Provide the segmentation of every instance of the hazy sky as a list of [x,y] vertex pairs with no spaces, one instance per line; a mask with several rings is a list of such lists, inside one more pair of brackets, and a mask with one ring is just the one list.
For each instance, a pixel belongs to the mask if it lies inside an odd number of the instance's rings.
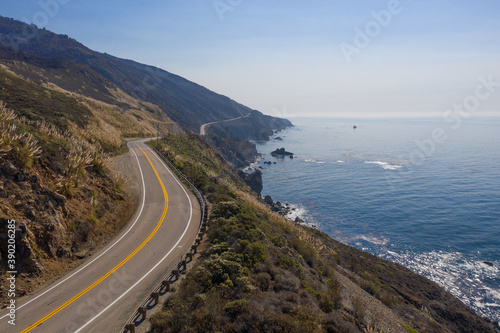
[[156,66],[175,73],[268,114],[287,116],[394,116],[417,115],[440,116],[455,105],[466,104],[469,114],[500,114],[500,0],[389,1],[367,0],[274,0],[84,0],[1,0],[0,15],[16,18],[74,38],[94,50]]

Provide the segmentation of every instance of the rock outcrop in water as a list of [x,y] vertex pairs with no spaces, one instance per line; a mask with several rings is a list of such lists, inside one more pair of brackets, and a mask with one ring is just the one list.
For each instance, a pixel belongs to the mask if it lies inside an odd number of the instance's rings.
[[292,158],[293,158],[294,154],[285,150],[285,148],[279,148],[272,152],[271,151],[271,156],[276,157],[283,157],[288,156]]

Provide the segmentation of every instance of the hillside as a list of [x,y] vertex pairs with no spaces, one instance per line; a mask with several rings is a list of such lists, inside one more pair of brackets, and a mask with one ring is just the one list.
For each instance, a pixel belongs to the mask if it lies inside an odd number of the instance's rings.
[[[0,18],[0,99],[1,103],[0,146],[0,244],[6,231],[7,218],[20,221],[18,245],[20,260],[18,286],[21,295],[33,291],[41,284],[62,274],[118,232],[134,207],[133,196],[124,191],[128,178],[111,169],[113,157],[125,151],[125,137],[156,136],[156,124],[165,133],[198,132],[200,123],[234,117],[244,112],[253,114],[254,120],[269,118],[184,79],[154,68],[91,51],[76,41],[11,19]],[[138,99],[124,91],[137,83],[140,88],[147,76],[155,73],[167,79],[156,91],[150,91],[149,98]],[[249,149],[249,154],[235,156],[234,162],[241,164],[254,157],[255,149],[249,142],[226,140],[232,144],[242,144]],[[289,125],[289,121],[276,119],[275,128],[267,127],[267,133]],[[5,289],[0,288],[0,303],[4,301]],[[148,102],[147,99],[159,101],[162,106]],[[167,114],[175,115],[179,123],[172,120]],[[6,258],[3,245],[0,259]],[[6,269],[2,259],[2,273]]]
[[[176,75],[157,68],[132,61],[93,51],[65,35],[58,35],[44,29],[40,29],[9,18],[0,17],[0,44],[23,52],[33,56],[76,62],[82,66],[80,70],[86,72],[87,77],[97,73],[105,79],[131,96],[159,106],[166,115],[173,120],[184,130],[191,132],[198,132],[202,124],[217,121],[234,118],[252,113],[252,118],[245,125],[253,130],[246,130],[246,138],[259,139],[275,130],[279,130],[292,125],[287,119],[274,118],[270,123],[269,117],[236,102],[227,97],[215,93],[201,86]],[[67,90],[77,92],[84,88],[68,86]],[[101,85],[100,78],[91,78],[95,86]],[[60,66],[64,66],[66,62],[59,60],[53,60]],[[100,100],[106,101],[106,96],[94,96]]]
[[294,223],[275,213],[235,176],[236,172],[215,152],[196,136],[180,135],[167,137],[160,142],[159,149],[201,189],[212,206],[208,229],[208,242],[206,251],[165,303],[162,312],[155,315],[150,323],[152,332],[396,332],[499,332],[492,324],[480,318],[460,301],[433,282],[399,265],[340,243],[320,231]]
[[[273,131],[292,125],[287,120],[266,116],[180,77],[155,68],[93,51],[72,39],[13,20],[0,17],[0,277],[5,281],[7,220],[17,220],[16,256],[19,274],[16,286],[21,296],[34,291],[40,286],[76,266],[117,233],[134,210],[137,199],[129,186],[130,180],[115,167],[126,147],[126,138],[156,136],[155,123],[167,134],[158,147],[203,192],[210,204],[211,212],[206,250],[164,305],[163,311],[151,320],[152,332],[473,332],[499,332],[493,326],[435,283],[398,265],[340,243],[323,233],[295,223],[272,211],[247,185],[234,166],[243,167],[257,155],[254,145],[242,139],[266,139]],[[213,126],[211,138],[197,136],[200,124],[249,115],[236,121]],[[0,286],[0,304],[6,301],[6,287]]]
[[[20,295],[33,291],[41,284],[62,274],[116,234],[133,211],[136,201],[132,194],[124,191],[128,178],[112,167],[114,157],[126,151],[124,137],[154,136],[156,131],[152,123],[160,123],[163,128],[177,128],[159,108],[151,104],[136,100],[116,88],[100,90],[101,95],[107,95],[111,103],[107,103],[79,94],[67,91],[51,83],[35,83],[36,76],[44,74],[33,63],[37,61],[48,61],[54,64],[53,73],[63,74],[67,70],[76,71],[75,67],[63,62],[58,65],[56,61],[30,58],[26,63],[0,60],[0,264],[2,276],[6,271],[6,228],[8,219],[14,219],[19,222],[16,241],[19,274],[17,287]],[[11,68],[22,69],[32,80],[14,73]],[[5,301],[6,291],[3,284],[0,288],[0,304]],[[96,79],[96,86],[101,82]]]

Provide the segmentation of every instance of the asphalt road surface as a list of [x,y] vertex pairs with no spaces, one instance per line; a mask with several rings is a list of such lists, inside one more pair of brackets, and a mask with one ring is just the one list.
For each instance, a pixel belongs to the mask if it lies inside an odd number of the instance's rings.
[[137,180],[142,194],[136,213],[120,234],[106,246],[92,255],[77,268],[36,293],[16,300],[17,308],[15,326],[8,323],[7,308],[0,311],[0,332],[47,332],[52,333],[75,332],[118,332],[137,308],[139,304],[158,282],[171,271],[195,241],[200,223],[200,208],[195,196],[178,180],[154,152],[144,144],[147,139],[129,142],[130,151],[123,161],[130,172],[129,177]]
[[247,115],[225,120],[212,122],[201,125],[200,130],[200,135],[206,135],[206,128],[211,125],[219,123],[228,122],[244,118],[247,118],[251,116],[251,114],[247,114]]

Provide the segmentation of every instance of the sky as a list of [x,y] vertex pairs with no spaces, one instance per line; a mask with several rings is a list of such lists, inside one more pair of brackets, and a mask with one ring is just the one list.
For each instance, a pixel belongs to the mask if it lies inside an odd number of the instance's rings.
[[35,24],[57,33],[66,34],[94,50],[152,65],[177,74],[266,114],[291,118],[296,116],[341,117],[442,117],[450,112],[463,116],[500,116],[500,1],[431,0],[310,0],[146,0],[1,0],[0,15]]

